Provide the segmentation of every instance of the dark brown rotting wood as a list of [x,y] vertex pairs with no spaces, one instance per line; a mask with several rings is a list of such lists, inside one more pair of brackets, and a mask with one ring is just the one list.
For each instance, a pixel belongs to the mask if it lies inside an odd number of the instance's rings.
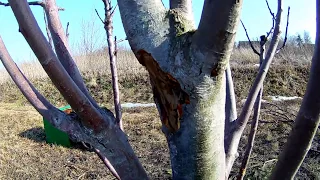
[[137,53],[137,57],[140,63],[141,64],[146,67],[147,71],[149,72],[150,78],[151,83],[154,95],[154,98],[159,107],[160,115],[162,123],[172,132],[178,131],[180,127],[180,119],[183,113],[183,104],[189,104],[190,102],[188,94],[182,90],[180,85],[178,81],[170,74],[163,71],[162,70],[159,65],[152,56],[152,55],[144,50],[139,50]]

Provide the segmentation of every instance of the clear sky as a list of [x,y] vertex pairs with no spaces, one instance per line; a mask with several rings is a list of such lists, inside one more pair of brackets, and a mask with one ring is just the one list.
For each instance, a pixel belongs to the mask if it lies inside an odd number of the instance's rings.
[[[57,0],[57,5],[67,9],[59,14],[64,27],[69,21],[70,23],[69,31],[70,35],[69,39],[71,47],[74,51],[78,50],[79,45],[83,40],[84,30],[95,33],[86,33],[94,39],[97,48],[106,43],[106,36],[102,24],[95,13],[94,9],[97,9],[103,17],[103,4],[101,0],[92,0],[88,1],[80,0]],[[10,53],[16,62],[20,62],[27,61],[31,59],[35,59],[31,50],[21,34],[18,31],[18,26],[10,7],[0,6],[0,33]],[[289,35],[294,35],[297,33],[301,33],[305,30],[309,32],[313,40],[315,36],[316,6],[315,0],[284,0],[284,8],[283,25],[282,29],[284,33],[287,11],[287,7],[291,6],[290,22],[289,29]],[[241,18],[245,24],[252,38],[256,38],[270,30],[272,24],[271,17],[266,5],[265,0],[244,0],[243,9]],[[122,26],[118,9],[114,18],[114,34],[120,39],[126,37]],[[200,19],[204,0],[193,0],[193,8],[195,16],[196,24],[198,24]],[[43,11],[41,7],[35,6],[31,8],[38,21],[40,26],[44,31]],[[236,40],[247,40],[243,29],[240,25]],[[270,5],[275,13],[277,5],[277,0],[269,0]],[[169,0],[163,0],[164,3],[167,7]],[[93,28],[83,28],[84,25],[88,25]],[[114,6],[116,4],[116,0],[112,0]],[[6,3],[6,0],[1,1]]]

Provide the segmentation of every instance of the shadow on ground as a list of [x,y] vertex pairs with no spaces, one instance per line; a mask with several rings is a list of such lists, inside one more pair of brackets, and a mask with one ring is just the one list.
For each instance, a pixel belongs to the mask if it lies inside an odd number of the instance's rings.
[[[23,138],[27,138],[34,141],[34,142],[41,143],[46,143],[46,136],[45,131],[43,127],[35,127],[33,128],[32,128],[20,133],[19,136]],[[64,148],[77,149],[87,151],[91,151],[88,146],[86,148],[82,143],[74,142],[70,140],[71,144],[71,147],[66,147]]]
[[35,127],[33,128],[32,128],[20,133],[19,136],[25,138],[27,138],[36,142],[37,142],[41,143],[46,141],[46,137],[44,128],[42,127]]

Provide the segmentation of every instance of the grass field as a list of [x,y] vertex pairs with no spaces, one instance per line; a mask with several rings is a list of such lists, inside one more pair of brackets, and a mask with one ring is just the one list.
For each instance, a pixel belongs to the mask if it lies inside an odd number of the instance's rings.
[[[108,171],[95,154],[84,149],[77,145],[71,148],[66,148],[59,146],[46,144],[42,118],[28,103],[15,86],[4,71],[0,71],[0,137],[0,179],[112,179]],[[246,179],[265,179],[275,164],[278,155],[285,142],[300,104],[300,100],[263,103],[259,128],[257,139],[247,173]],[[134,149],[148,173],[151,179],[170,179],[171,173],[168,150],[165,138],[161,131],[161,125],[156,108],[144,108],[124,109],[123,116],[125,130]],[[278,56],[267,77],[264,90],[264,99],[268,100],[267,95],[298,96],[303,97],[310,67],[310,53],[302,56],[295,55],[305,60],[294,59],[293,55],[288,52]],[[121,102],[153,102],[149,81],[145,71],[129,52],[120,53],[118,64],[120,77]],[[112,109],[112,89],[110,83],[111,79],[108,68],[108,63],[102,55],[98,53],[84,57],[77,57],[77,62],[87,85],[96,100],[102,105]],[[248,50],[235,49],[233,56],[232,67],[239,110],[242,106],[241,102],[245,97],[257,71],[255,65],[255,56]],[[23,71],[40,91],[44,95],[56,106],[62,106],[66,103],[43,73],[39,64],[33,62],[21,65]],[[320,179],[320,148],[319,141],[320,135],[318,131],[313,145],[298,174],[297,179]],[[247,130],[241,142],[240,157],[236,163],[232,173],[232,178],[236,175],[248,134]]]

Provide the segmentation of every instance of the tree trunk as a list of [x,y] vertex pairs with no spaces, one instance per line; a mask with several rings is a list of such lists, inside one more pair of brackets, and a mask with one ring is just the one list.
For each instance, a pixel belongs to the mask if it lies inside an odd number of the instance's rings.
[[192,4],[190,0],[181,1],[177,0],[170,1],[171,9],[167,11],[160,0],[118,0],[121,17],[131,47],[140,63],[146,68],[149,73],[155,101],[163,125],[162,129],[166,137],[170,151],[173,179],[225,179],[225,162],[224,139],[225,117],[226,86],[225,71],[232,51],[242,1],[212,1],[205,1],[204,10],[197,32],[190,17],[190,9],[185,6]]

